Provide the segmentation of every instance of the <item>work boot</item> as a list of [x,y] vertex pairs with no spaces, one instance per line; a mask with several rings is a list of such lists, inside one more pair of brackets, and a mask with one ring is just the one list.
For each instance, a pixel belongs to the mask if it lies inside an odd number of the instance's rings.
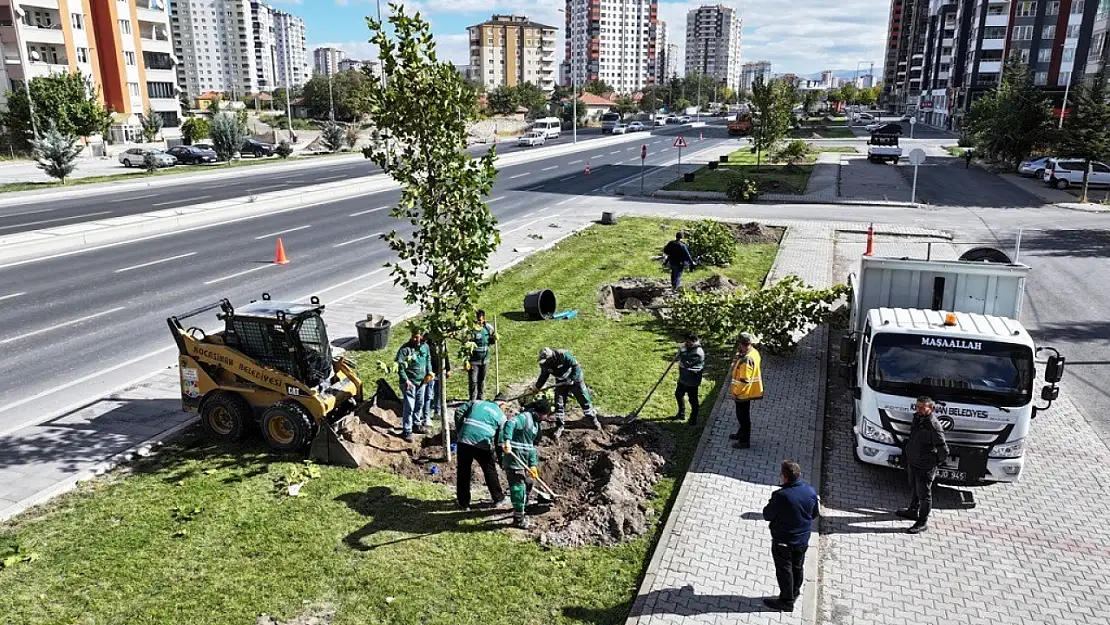
[[669,417],[669,419],[674,420],[678,420],[680,421],[685,419],[686,417],[684,413],[680,412],[679,412]]
[[698,419],[698,414],[696,413],[692,413],[688,421],[689,425],[694,425],[697,423]]
[[426,433],[425,427],[422,425],[414,425],[413,429],[413,433],[417,434],[422,435]]
[[597,415],[591,416],[591,421],[592,427],[596,430],[602,430],[602,425]]
[[410,443],[414,441],[414,436],[412,432],[404,432],[402,435],[402,439],[406,442]]
[[917,534],[926,531],[928,528],[926,521],[919,519],[912,526],[906,530],[907,533],[912,534]]
[[912,508],[908,508],[895,511],[895,515],[901,518],[914,521],[918,521],[918,514],[916,510]]
[[564,424],[559,423],[553,432],[553,436],[554,440],[558,441],[562,436],[565,430]]
[[787,612],[793,612],[794,607],[793,604],[786,604],[776,597],[777,598],[764,598],[763,603],[769,608],[776,611]]
[[731,440],[739,440],[740,436],[740,432],[738,430],[737,432],[730,434],[728,438]]
[[749,449],[750,447],[750,443],[748,443],[737,441],[738,442],[734,443],[733,448],[740,449]]
[[530,519],[522,515],[518,517],[514,516],[514,518],[512,526],[516,528],[525,530],[530,529],[534,526]]

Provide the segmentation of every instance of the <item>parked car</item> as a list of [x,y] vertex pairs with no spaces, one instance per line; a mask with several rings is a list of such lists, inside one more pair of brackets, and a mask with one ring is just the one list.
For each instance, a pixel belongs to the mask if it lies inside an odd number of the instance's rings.
[[214,146],[209,143],[194,143],[192,146],[202,150],[208,150],[215,151]]
[[665,123],[669,125],[672,124],[676,124],[680,123],[679,121],[679,117],[674,115],[668,115],[666,118]]
[[861,112],[853,114],[853,125],[864,125],[878,121],[874,116],[868,113]]
[[661,113],[655,115],[653,121],[655,125],[664,125],[667,123],[668,115]]
[[130,148],[119,155],[118,160],[126,167],[142,167],[144,164],[145,155],[149,153],[153,154],[158,167],[170,167],[175,166],[178,162],[175,157],[162,150],[158,149]]
[[632,121],[627,126],[627,132],[636,132],[645,130],[643,123],[638,121]]
[[884,163],[888,161],[896,164],[902,155],[902,150],[898,144],[898,135],[892,134],[888,134],[876,133],[871,136],[868,142],[868,161],[875,163]]
[[275,147],[273,144],[262,142],[252,138],[247,138],[240,149],[241,155],[245,155],[250,154],[256,157],[271,156],[275,153],[274,151]]
[[1038,179],[1042,179],[1048,162],[1055,157],[1046,156],[1041,158],[1023,160],[1018,167],[1018,173],[1021,175],[1034,177]]
[[878,122],[866,126],[866,129],[873,134],[884,134],[901,136],[904,132],[902,125],[899,123],[889,123]]
[[610,127],[609,131],[613,134],[625,134],[628,130],[628,126],[625,124],[619,124],[619,123]]
[[[1085,161],[1077,159],[1071,159],[1053,158],[1048,161],[1042,179],[1046,185],[1054,186],[1059,189],[1065,189],[1070,186],[1081,186],[1083,181]],[[1110,167],[1103,163],[1091,161],[1091,171],[1088,182],[1092,186],[1110,186]]]
[[688,124],[692,121],[691,117],[687,115],[683,115],[678,118],[678,122],[682,124]]
[[195,145],[179,145],[168,149],[167,153],[174,157],[179,164],[189,165],[213,162],[217,162],[217,155],[215,151],[211,149],[203,149]]
[[547,133],[541,130],[535,130],[524,133],[518,140],[517,146],[529,146],[529,147],[546,144]]

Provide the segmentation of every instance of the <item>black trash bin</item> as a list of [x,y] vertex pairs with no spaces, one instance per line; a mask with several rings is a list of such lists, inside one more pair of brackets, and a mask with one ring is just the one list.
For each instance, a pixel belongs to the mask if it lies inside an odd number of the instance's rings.
[[725,154],[726,155],[720,155],[719,158],[719,162],[721,163],[725,163],[729,162],[729,155]]
[[388,345],[391,327],[391,322],[380,315],[370,314],[366,320],[356,322],[356,328],[358,336],[360,349],[366,351],[375,351],[382,350]]
[[556,311],[556,299],[555,294],[550,290],[544,289],[531,292],[526,295],[523,303],[525,311],[529,319],[536,320],[551,319]]
[[718,168],[719,164],[719,162],[715,161],[711,161],[707,164],[710,170],[714,170]]
[[684,181],[687,182],[694,182],[695,180],[695,173],[693,172],[689,172],[684,174]]

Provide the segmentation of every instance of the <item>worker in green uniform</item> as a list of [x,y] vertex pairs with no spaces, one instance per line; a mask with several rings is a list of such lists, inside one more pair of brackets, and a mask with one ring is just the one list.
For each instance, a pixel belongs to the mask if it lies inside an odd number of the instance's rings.
[[501,430],[500,439],[503,452],[502,465],[506,472],[513,509],[513,526],[523,529],[531,528],[531,522],[525,517],[525,510],[531,494],[535,479],[538,475],[538,456],[535,445],[540,435],[542,422],[550,419],[552,412],[550,403],[542,398],[527,406],[523,410],[507,420]]
[[482,400],[484,396],[484,384],[490,358],[490,347],[496,343],[498,338],[494,329],[486,320],[484,310],[478,310],[476,314],[476,322],[470,338],[475,346],[472,350],[466,366],[469,373],[469,401]]
[[496,403],[484,401],[468,401],[459,406],[455,413],[455,426],[457,442],[457,481],[456,490],[458,506],[464,510],[470,509],[472,465],[476,460],[481,468],[494,507],[502,507],[505,503],[505,495],[500,483],[495,455],[497,440],[501,429],[506,420],[504,413]]
[[398,350],[395,360],[398,366],[398,373],[402,394],[402,434],[405,441],[410,443],[413,439],[413,433],[422,434],[426,432],[424,415],[426,383],[429,375],[435,376],[430,373],[430,354],[421,329],[413,328],[409,341]]
[[565,406],[568,395],[573,394],[583,411],[584,415],[590,418],[595,429],[602,429],[596,410],[592,405],[590,394],[584,381],[582,367],[569,350],[555,350],[546,346],[539,351],[540,375],[531,390],[541,389],[550,376],[555,378],[554,396],[555,400],[555,414],[557,426],[553,435],[557,441],[564,432],[565,420]]

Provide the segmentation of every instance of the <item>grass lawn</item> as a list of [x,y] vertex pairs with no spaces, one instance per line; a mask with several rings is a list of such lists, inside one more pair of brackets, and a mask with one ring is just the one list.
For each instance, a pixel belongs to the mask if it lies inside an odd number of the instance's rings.
[[[695,172],[695,181],[685,183],[681,178],[663,187],[666,190],[709,191],[725,192],[731,179],[735,176],[745,176],[757,181],[763,193],[777,193],[804,194],[813,166],[812,164],[797,164],[789,171],[785,162],[774,162],[768,154],[762,155],[762,163],[757,171],[756,164],[756,155],[751,152],[749,147],[731,152],[728,163],[720,163],[716,171],[704,166]],[[812,158],[808,159],[812,163]]]
[[845,153],[856,154],[860,152],[855,147],[849,146],[825,146],[817,144],[813,145],[818,153],[824,152],[833,153]]
[[962,147],[950,146],[943,146],[950,156],[957,157],[963,157],[964,153],[966,152],[967,148]]
[[[440,624],[623,623],[661,521],[649,535],[615,548],[550,549],[484,523],[486,511],[459,512],[454,508],[452,491],[438,484],[410,481],[385,472],[322,467],[297,498],[279,497],[275,484],[303,465],[295,458],[273,457],[257,441],[234,447],[198,442],[177,444],[133,467],[128,475],[116,472],[0,527],[0,546],[14,544],[39,557],[0,570],[0,612],[3,621],[28,625],[63,623],[128,624],[199,623],[249,625],[263,611],[285,620],[303,612],[309,603],[333,606],[336,624]],[[597,288],[624,276],[663,277],[658,264],[650,259],[673,235],[681,222],[623,219],[618,227],[593,227],[505,272],[487,291],[482,304],[499,321],[501,384],[536,375],[535,354],[542,345],[569,348],[580,358],[603,413],[624,414],[634,409],[672,357],[676,345],[651,314],[637,313],[612,322],[597,309]],[[679,456],[658,488],[654,506],[664,512],[693,453],[699,431],[681,423],[661,422],[678,440]],[[578,309],[577,320],[538,322],[522,321],[523,293],[541,287],[554,289],[562,308]],[[742,246],[735,265],[722,272],[751,286],[760,284],[776,253],[775,245]],[[672,413],[674,371],[642,415],[656,420]],[[711,351],[710,369],[701,394],[708,411],[728,364]],[[372,385],[378,355],[389,358],[404,336],[398,331],[387,352],[353,354]],[[450,396],[462,396],[462,371],[450,380]],[[694,281],[710,274],[699,270],[688,277]]]

